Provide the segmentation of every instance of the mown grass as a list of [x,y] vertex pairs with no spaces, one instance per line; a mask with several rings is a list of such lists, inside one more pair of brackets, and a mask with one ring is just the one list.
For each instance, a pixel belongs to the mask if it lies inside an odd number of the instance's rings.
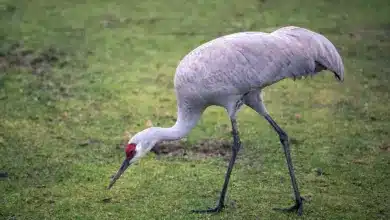
[[[346,70],[345,83],[339,84],[330,73],[300,81],[285,80],[265,89],[265,100],[268,110],[293,139],[292,153],[300,188],[306,200],[302,219],[389,219],[390,138],[389,89],[390,28],[389,5],[385,0],[363,1],[316,1],[302,0],[280,1],[231,0],[201,1],[97,1],[21,1],[0,0],[1,43],[0,72],[0,172],[8,172],[8,178],[0,179],[0,218],[5,219],[272,219],[300,219],[294,214],[286,214],[273,211],[272,207],[287,206],[293,203],[290,181],[278,137],[266,121],[246,107],[239,114],[239,126],[244,147],[240,154],[232,176],[228,194],[226,211],[215,215],[190,214],[191,209],[213,206],[218,197],[227,163],[221,158],[163,158],[158,160],[151,154],[130,169],[109,192],[105,188],[124,157],[123,151],[119,146],[125,136],[145,128],[148,120],[159,126],[171,126],[176,116],[176,105],[172,81],[177,62],[188,52],[200,44],[223,34],[241,31],[271,31],[277,27],[291,25],[306,27],[325,34],[339,48],[344,60]],[[214,107],[207,110],[198,125],[185,140],[190,144],[208,138],[230,140],[228,117],[222,109]],[[26,50],[23,62],[9,60],[9,53],[23,54]],[[44,53],[52,50],[59,51],[54,59],[42,59]],[[16,41],[21,43],[19,49],[13,49]],[[33,60],[38,63],[30,67]]]

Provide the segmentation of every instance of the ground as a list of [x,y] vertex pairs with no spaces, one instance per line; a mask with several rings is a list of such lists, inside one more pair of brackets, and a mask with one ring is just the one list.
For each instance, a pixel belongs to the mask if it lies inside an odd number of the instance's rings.
[[[176,0],[156,1],[152,0],[134,1],[122,0],[50,1],[0,0],[0,162],[0,219],[298,219],[389,219],[390,181],[390,116],[389,112],[390,6],[386,0],[363,1],[253,0],[180,1]],[[173,86],[174,71],[179,60],[187,53],[200,44],[221,35],[241,31],[271,31],[286,24],[305,27],[324,34],[334,43],[342,55],[346,70],[344,83],[337,82],[332,74],[326,71],[316,77],[295,81],[288,79],[266,88],[264,97],[267,108],[273,117],[290,136],[292,143],[292,156],[300,189],[305,199],[303,217],[273,211],[272,207],[284,207],[293,204],[291,187],[287,169],[279,139],[268,123],[249,108],[244,107],[238,115],[239,127],[243,145],[233,171],[224,212],[212,215],[193,214],[189,210],[210,207],[216,204],[226,169],[231,141],[229,120],[223,109],[214,107],[208,109],[195,129],[181,142],[160,147],[161,155],[149,154],[125,173],[111,190],[106,190],[110,177],[118,168],[124,157],[123,144],[128,136],[149,126],[172,126],[176,117],[176,104]]]

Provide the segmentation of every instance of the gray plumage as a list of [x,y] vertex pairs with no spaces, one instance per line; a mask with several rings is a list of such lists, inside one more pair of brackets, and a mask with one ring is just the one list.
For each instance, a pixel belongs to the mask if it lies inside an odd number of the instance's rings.
[[[178,110],[178,117],[177,122],[171,129],[149,128],[133,137],[135,141],[139,139],[146,139],[173,140],[182,138],[195,126],[205,108],[211,105],[221,106],[227,109],[230,115],[236,113],[236,103],[243,98],[244,94],[251,94],[247,98],[261,100],[258,96],[263,88],[286,78],[295,78],[304,76],[313,75],[324,69],[332,71],[339,80],[344,81],[344,69],[342,59],[333,44],[322,35],[304,28],[287,26],[270,33],[256,32],[244,32],[227,35],[210,41],[196,48],[185,56],[178,65],[174,79]],[[265,109],[261,101],[262,109]]]
[[131,163],[137,160],[152,148],[158,142],[165,140],[173,140],[180,139],[187,135],[196,124],[206,108],[212,105],[220,106],[226,109],[232,122],[233,144],[233,152],[231,161],[229,165],[218,206],[214,209],[204,210],[210,212],[220,211],[224,205],[224,199],[232,167],[241,145],[236,126],[236,114],[240,107],[244,104],[256,111],[268,121],[279,135],[285,154],[297,203],[290,210],[298,210],[298,214],[302,214],[302,202],[295,179],[289,151],[287,134],[283,131],[269,115],[261,99],[261,90],[266,87],[286,78],[298,78],[316,74],[322,70],[331,70],[339,81],[344,81],[344,68],[342,60],[334,45],[324,36],[304,28],[288,26],[269,33],[257,32],[246,32],[236,33],[220,37],[203,44],[186,55],[180,62],[177,67],[174,79],[174,84],[177,101],[178,117],[176,122],[171,128],[162,128],[156,127],[148,128],[136,134],[129,142],[137,146],[137,153]]
[[242,94],[265,87],[287,77],[293,77],[303,76],[316,73],[316,63],[321,64],[341,77],[343,77],[344,71],[342,62],[340,57],[332,43],[323,36],[303,28],[293,27],[286,27],[277,30],[269,34],[260,32],[249,32],[237,33],[221,37],[206,43],[197,48],[184,57],[178,66],[174,80],[176,91],[182,93],[190,92],[201,93],[201,96],[208,102],[220,102],[208,96],[224,96],[232,94]]

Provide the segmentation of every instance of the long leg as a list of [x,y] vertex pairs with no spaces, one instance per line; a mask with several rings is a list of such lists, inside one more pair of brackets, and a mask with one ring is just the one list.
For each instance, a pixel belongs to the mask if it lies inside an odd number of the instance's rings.
[[240,150],[241,144],[238,131],[236,120],[234,116],[232,118],[231,116],[232,134],[233,138],[232,155],[225,176],[225,178],[221,193],[216,207],[204,210],[193,210],[193,212],[200,213],[207,213],[220,212],[224,207],[224,202],[227,190],[230,177],[236,158],[238,151]]
[[272,126],[279,135],[281,143],[283,146],[284,151],[290,176],[292,185],[294,192],[296,201],[295,205],[289,208],[275,208],[275,210],[286,211],[297,211],[298,215],[302,215],[303,209],[303,205],[302,198],[299,191],[295,176],[291,157],[290,152],[289,144],[287,135],[277,124],[269,115],[264,115],[265,118]]
[[298,215],[302,215],[303,209],[303,205],[302,198],[299,191],[294,172],[294,170],[291,158],[289,145],[288,136],[286,132],[281,129],[275,121],[271,117],[268,113],[264,105],[263,104],[258,91],[249,93],[244,99],[244,103],[253,109],[265,118],[279,135],[281,144],[282,144],[290,176],[292,185],[294,192],[296,201],[295,205],[289,208],[275,208],[276,210],[285,211],[297,211]]

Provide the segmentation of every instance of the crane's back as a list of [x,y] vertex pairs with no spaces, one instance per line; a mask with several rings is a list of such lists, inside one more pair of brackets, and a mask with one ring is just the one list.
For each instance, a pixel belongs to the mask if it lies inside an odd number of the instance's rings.
[[222,97],[244,94],[250,91],[262,88],[288,77],[298,77],[315,73],[319,71],[316,67],[321,66],[332,71],[339,76],[342,81],[344,70],[341,58],[336,49],[330,41],[321,35],[303,28],[289,26],[282,28],[270,33],[254,32],[244,32],[232,34],[220,37],[203,44],[196,48],[185,56],[180,62],[176,70],[174,83],[178,99],[195,98],[212,104]]

